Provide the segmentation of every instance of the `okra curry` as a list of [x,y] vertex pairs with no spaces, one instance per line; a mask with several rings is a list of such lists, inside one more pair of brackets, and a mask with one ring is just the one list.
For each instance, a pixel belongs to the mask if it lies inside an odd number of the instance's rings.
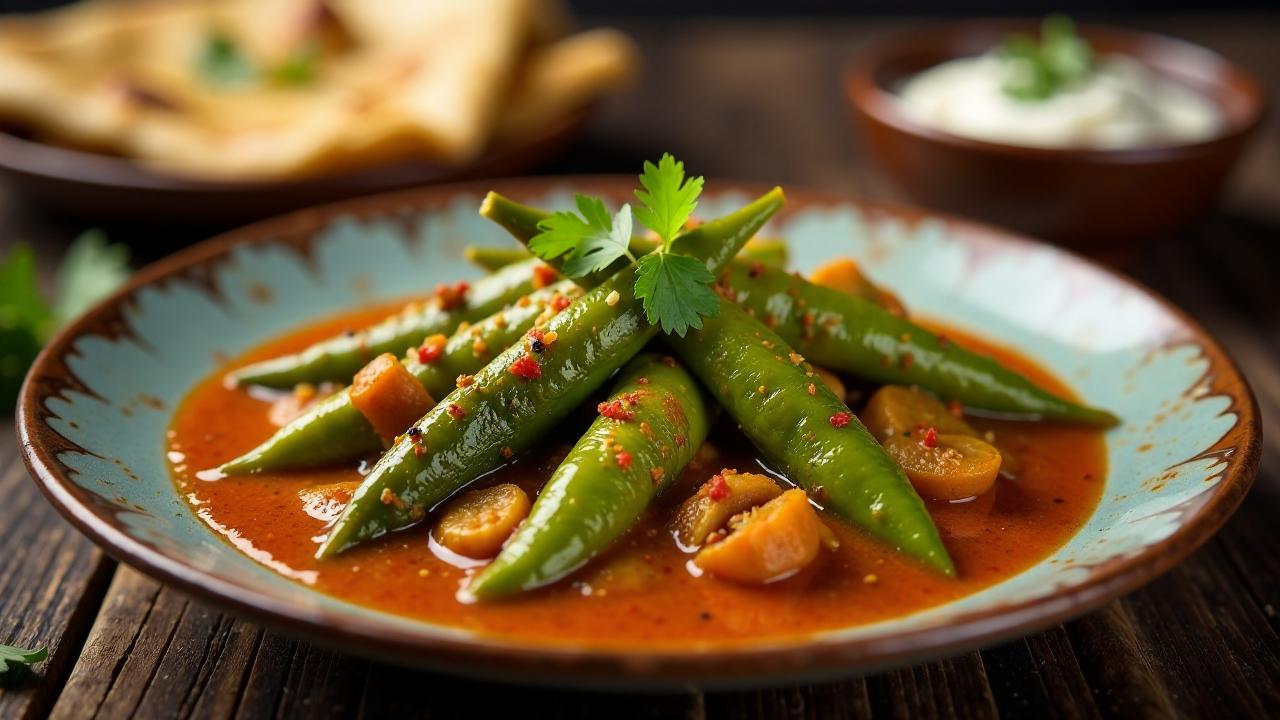
[[726,216],[699,222],[693,216],[702,181],[669,156],[645,165],[634,202],[611,212],[599,198],[578,196],[575,211],[545,212],[491,192],[479,212],[514,236],[511,249],[469,248],[467,257],[489,272],[480,280],[442,284],[431,295],[403,306],[359,309],[292,332],[248,353],[200,384],[180,406],[166,440],[177,489],[211,528],[256,561],[309,587],[364,606],[491,635],[543,643],[613,647],[676,647],[776,640],[900,616],[973,593],[1041,561],[1082,527],[1100,498],[1105,476],[1104,432],[1117,418],[1075,401],[1065,385],[1018,352],[918,319],[888,289],[875,286],[852,259],[838,257],[805,276],[788,271],[786,244],[760,233],[785,200],[778,188]]

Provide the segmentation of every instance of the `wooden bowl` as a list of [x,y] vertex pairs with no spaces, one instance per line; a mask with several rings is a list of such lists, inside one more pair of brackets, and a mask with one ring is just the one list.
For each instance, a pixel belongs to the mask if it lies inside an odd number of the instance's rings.
[[1225,129],[1208,141],[1127,149],[1031,148],[970,139],[923,125],[906,117],[895,93],[907,78],[950,59],[983,53],[1014,31],[1036,32],[1034,22],[976,20],[916,29],[878,44],[852,60],[845,71],[845,90],[852,106],[853,122],[872,161],[914,203],[991,222],[1087,251],[1103,253],[1178,230],[1213,207],[1226,180],[1264,114],[1264,96],[1258,84],[1246,72],[1210,50],[1168,37],[1108,27],[1085,25],[1079,29],[1098,53],[1129,55],[1168,79],[1207,95],[1222,109]]

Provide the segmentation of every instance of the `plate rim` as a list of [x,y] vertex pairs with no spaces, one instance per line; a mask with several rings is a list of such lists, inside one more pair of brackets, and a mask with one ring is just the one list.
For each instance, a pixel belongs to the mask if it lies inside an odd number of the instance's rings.
[[[789,209],[853,205],[864,213],[888,215],[912,223],[931,218],[965,234],[1025,248],[1049,248],[1153,300],[1191,334],[1178,342],[1193,342],[1210,362],[1205,372],[1215,395],[1229,396],[1237,421],[1214,445],[1199,456],[1234,447],[1209,498],[1168,537],[1129,557],[1113,559],[1090,569],[1090,577],[1079,586],[1033,599],[947,617],[943,621],[877,638],[826,640],[813,636],[778,642],[694,650],[590,648],[540,645],[492,636],[446,637],[428,623],[422,633],[400,636],[376,618],[298,607],[168,557],[128,534],[71,481],[57,455],[66,450],[83,450],[48,426],[45,401],[70,389],[84,390],[64,362],[77,338],[103,328],[138,291],[168,278],[184,278],[244,245],[286,245],[305,254],[319,229],[338,216],[361,218],[440,208],[461,195],[481,196],[491,188],[516,196],[542,194],[561,188],[590,189],[616,195],[635,186],[630,175],[567,175],[497,179],[445,184],[365,197],[306,209],[240,227],[195,244],[138,270],[128,283],[55,335],[38,355],[20,390],[16,426],[25,466],[44,495],[72,525],[115,558],[148,575],[237,614],[307,639],[376,659],[504,681],[626,689],[678,687],[696,683],[704,687],[744,687],[845,676],[948,655],[1040,630],[1082,614],[1161,576],[1215,534],[1236,510],[1254,481],[1261,455],[1261,421],[1255,394],[1229,353],[1187,313],[1142,283],[1069,250],[979,222],[897,203],[861,199],[855,194],[789,186]],[[712,179],[717,194],[763,192],[767,184]]]

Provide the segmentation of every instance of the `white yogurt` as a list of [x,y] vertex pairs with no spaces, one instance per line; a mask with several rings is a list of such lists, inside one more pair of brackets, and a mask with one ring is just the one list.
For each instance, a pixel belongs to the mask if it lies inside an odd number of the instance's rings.
[[1206,97],[1164,79],[1131,58],[1112,56],[1100,58],[1097,67],[1085,80],[1062,89],[1044,100],[1019,100],[1004,93],[1003,86],[1016,64],[992,54],[951,60],[916,75],[905,84],[899,95],[904,112],[918,123],[974,139],[1023,146],[1053,148],[1080,147],[1116,149],[1201,141],[1218,134],[1223,122],[1219,108]]

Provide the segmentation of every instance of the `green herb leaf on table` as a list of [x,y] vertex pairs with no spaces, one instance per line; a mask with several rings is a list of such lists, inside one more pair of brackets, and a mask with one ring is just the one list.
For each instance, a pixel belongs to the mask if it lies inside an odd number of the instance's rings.
[[31,650],[5,645],[0,645],[0,678],[5,678],[12,672],[47,659],[48,655],[47,647],[35,650]]
[[714,278],[702,261],[692,257],[669,252],[646,255],[637,263],[637,279],[634,286],[635,295],[642,299],[648,321],[652,324],[660,324],[663,331],[684,337],[689,328],[702,329],[702,317],[715,317],[719,310],[719,298],[711,287]]
[[664,244],[664,250],[669,250],[672,242],[695,211],[704,180],[701,176],[685,180],[684,165],[666,152],[657,165],[646,161],[639,181],[645,190],[634,191],[641,204],[635,213],[638,220],[659,235]]
[[26,244],[17,244],[0,263],[0,408],[12,407],[26,372],[41,348],[55,330],[78,316],[103,297],[118,288],[128,276],[128,250],[120,245],[108,245],[102,233],[89,230],[72,243],[58,272],[56,298],[51,308],[39,292],[34,254]]
[[0,409],[11,408],[15,401],[25,373],[42,346],[51,326],[51,312],[38,291],[34,255],[30,247],[19,243],[0,263]]

